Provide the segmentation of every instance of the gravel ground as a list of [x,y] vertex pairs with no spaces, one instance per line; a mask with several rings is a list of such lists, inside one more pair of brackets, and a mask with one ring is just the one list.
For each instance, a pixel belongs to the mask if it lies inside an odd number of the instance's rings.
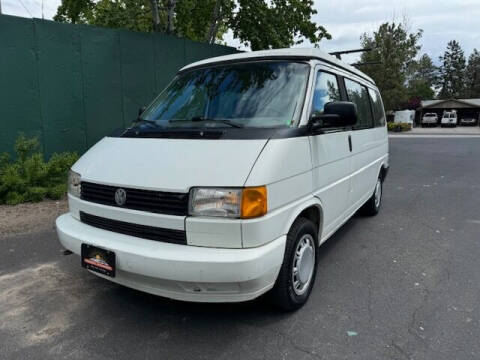
[[25,234],[33,232],[49,230],[54,229],[55,225],[54,224],[56,218],[60,215],[68,211],[68,207],[66,199],[61,200],[46,200],[42,202],[21,204],[13,206],[5,205],[0,205],[0,237],[9,236],[19,234]]

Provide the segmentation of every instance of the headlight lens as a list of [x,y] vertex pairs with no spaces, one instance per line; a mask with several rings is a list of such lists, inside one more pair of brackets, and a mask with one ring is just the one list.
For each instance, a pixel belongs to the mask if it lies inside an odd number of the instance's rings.
[[267,211],[267,198],[266,187],[260,187],[238,188],[193,188],[190,195],[189,211],[190,215],[199,216],[209,216],[235,218],[252,218],[264,215]]
[[68,182],[68,193],[74,196],[79,197],[80,197],[81,193],[81,175],[71,170],[69,171]]

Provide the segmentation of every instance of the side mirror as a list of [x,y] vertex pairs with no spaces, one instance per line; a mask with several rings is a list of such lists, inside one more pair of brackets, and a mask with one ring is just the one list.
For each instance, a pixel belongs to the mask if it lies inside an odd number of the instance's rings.
[[138,117],[140,117],[140,116],[146,109],[146,108],[144,105],[142,108],[141,106],[138,110]]
[[330,102],[324,105],[324,111],[322,115],[312,115],[310,122],[310,127],[312,131],[318,131],[324,128],[343,127],[355,125],[357,122],[357,108],[355,104],[351,102],[343,101],[339,101],[335,102]]

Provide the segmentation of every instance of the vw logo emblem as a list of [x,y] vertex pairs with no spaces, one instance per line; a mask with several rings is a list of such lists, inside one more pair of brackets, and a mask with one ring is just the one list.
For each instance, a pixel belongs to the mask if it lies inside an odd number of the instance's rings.
[[125,190],[121,188],[120,188],[116,190],[115,195],[115,202],[118,204],[116,205],[122,206],[125,204],[127,195]]

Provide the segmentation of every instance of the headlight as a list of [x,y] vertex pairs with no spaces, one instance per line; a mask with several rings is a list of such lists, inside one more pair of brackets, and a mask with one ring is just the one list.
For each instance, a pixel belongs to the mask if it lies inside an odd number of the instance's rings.
[[236,188],[195,188],[191,190],[189,206],[189,214],[195,216],[209,216],[235,218],[252,218],[261,216],[266,214],[267,210],[267,197],[266,186],[260,187]]
[[81,175],[71,170],[69,171],[68,180],[68,193],[74,196],[79,197],[80,197],[81,193]]

